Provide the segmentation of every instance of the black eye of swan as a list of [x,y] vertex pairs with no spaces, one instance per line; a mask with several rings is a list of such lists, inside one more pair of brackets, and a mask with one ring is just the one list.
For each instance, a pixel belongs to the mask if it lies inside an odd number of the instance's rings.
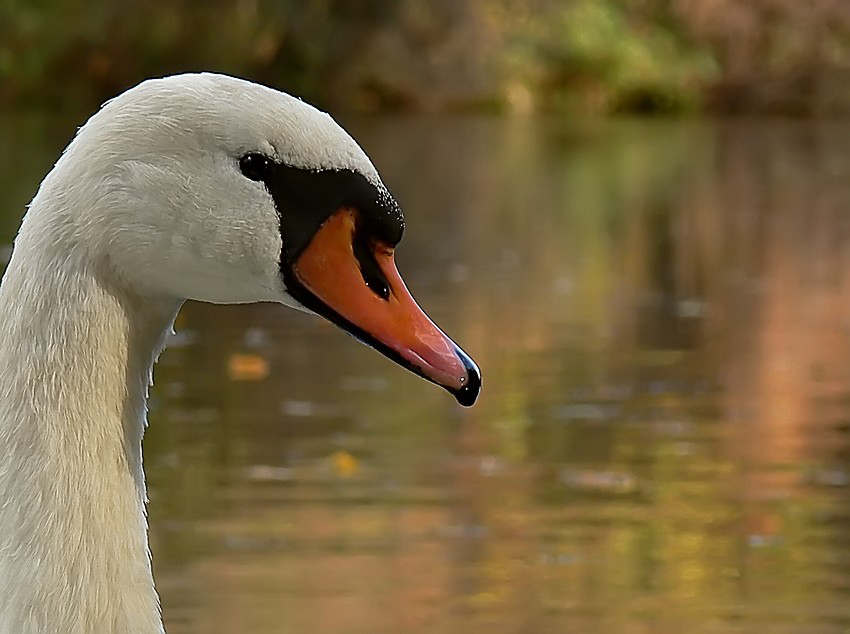
[[248,178],[255,181],[263,181],[269,174],[271,169],[272,163],[271,159],[259,153],[249,153],[239,158],[239,168],[243,175]]

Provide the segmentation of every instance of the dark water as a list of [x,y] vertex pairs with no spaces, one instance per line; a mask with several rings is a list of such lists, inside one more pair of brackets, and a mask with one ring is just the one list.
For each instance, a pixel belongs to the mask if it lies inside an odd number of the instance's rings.
[[[145,447],[155,568],[169,633],[463,634],[610,633],[846,633],[850,627],[850,123],[608,121],[577,124],[543,120],[399,119],[348,121],[407,212],[410,226],[399,255],[401,269],[421,303],[481,364],[486,384],[480,404],[466,411],[438,389],[417,379],[320,321],[274,306],[230,307],[188,305],[181,314],[176,337],[157,369]],[[0,243],[8,243],[27,199],[67,138],[73,124],[6,115],[0,118]]]

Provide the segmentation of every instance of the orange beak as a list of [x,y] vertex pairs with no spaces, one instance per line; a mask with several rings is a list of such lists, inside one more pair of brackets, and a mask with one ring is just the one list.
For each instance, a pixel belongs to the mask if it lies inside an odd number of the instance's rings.
[[369,241],[367,248],[370,265],[382,279],[377,282],[367,274],[362,259],[354,252],[358,217],[354,209],[342,208],[329,217],[321,226],[295,261],[291,271],[297,280],[318,302],[310,301],[308,307],[330,319],[360,339],[421,376],[449,390],[462,405],[473,405],[478,395],[481,384],[480,373],[474,362],[426,316],[410,294],[396,268],[392,248],[379,242]]

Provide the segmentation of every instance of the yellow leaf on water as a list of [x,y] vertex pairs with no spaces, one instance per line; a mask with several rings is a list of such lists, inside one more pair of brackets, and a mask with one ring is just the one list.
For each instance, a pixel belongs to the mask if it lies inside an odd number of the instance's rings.
[[256,354],[243,354],[235,353],[230,356],[228,362],[228,375],[231,380],[236,381],[256,381],[261,380],[267,377],[269,373],[269,362],[263,357]]
[[340,477],[350,477],[356,474],[359,469],[359,461],[353,454],[343,450],[332,453],[331,460],[335,474]]

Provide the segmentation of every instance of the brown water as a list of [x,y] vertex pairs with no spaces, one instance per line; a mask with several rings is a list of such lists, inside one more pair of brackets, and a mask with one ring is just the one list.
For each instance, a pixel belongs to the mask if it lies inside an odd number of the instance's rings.
[[[847,633],[850,624],[850,123],[600,121],[578,125],[539,120],[397,119],[348,121],[408,214],[408,232],[399,255],[401,269],[421,303],[481,364],[485,382],[481,401],[470,410],[318,320],[275,306],[221,307],[188,304],[178,320],[179,333],[157,367],[145,453],[155,569],[169,633],[455,634],[618,633]],[[0,244],[9,242],[22,208],[68,136],[71,125],[0,115]]]

